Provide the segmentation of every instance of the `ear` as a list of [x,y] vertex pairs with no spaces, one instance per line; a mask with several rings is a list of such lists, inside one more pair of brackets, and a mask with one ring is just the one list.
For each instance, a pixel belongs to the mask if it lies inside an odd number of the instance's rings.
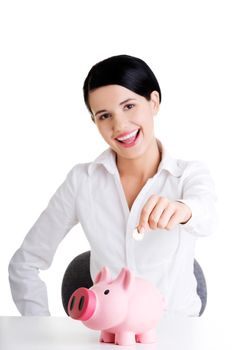
[[157,114],[159,109],[160,105],[159,93],[155,90],[156,91],[152,91],[151,94],[151,101],[152,111],[154,115]]
[[123,289],[125,290],[129,290],[133,286],[135,278],[133,273],[128,269],[123,267],[118,276],[114,282],[115,283],[122,285]]
[[99,273],[97,275],[95,279],[95,284],[99,283],[100,282],[107,282],[107,283],[111,282],[112,279],[111,278],[109,269],[107,267],[103,267]]

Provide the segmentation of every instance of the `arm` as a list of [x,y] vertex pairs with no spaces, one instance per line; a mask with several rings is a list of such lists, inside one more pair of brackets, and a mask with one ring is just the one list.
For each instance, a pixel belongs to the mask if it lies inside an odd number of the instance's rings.
[[47,207],[42,213],[36,222],[26,236],[21,246],[14,254],[9,264],[9,280],[13,299],[21,315],[34,315],[41,316],[49,315],[47,292],[45,283],[39,277],[40,269],[47,269],[51,264],[58,245],[67,233],[78,221],[75,204],[76,194],[75,167],[69,173],[65,181],[58,189],[51,199]]
[[182,197],[172,201],[165,197],[161,197],[156,195],[152,195],[145,204],[142,210],[138,227],[138,231],[141,232],[151,229],[155,230],[157,228],[170,230],[174,228],[176,225],[181,224],[188,232],[197,236],[207,236],[213,232],[217,223],[217,216],[215,206],[216,198],[213,181],[206,166],[199,162],[191,162],[185,170],[180,182]]
[[218,222],[217,218],[216,203],[217,198],[215,192],[215,188],[214,183],[209,171],[205,165],[201,162],[192,162],[185,173],[185,177],[183,183],[183,191],[182,198],[177,200],[180,202],[185,204],[191,209],[192,213],[190,220],[182,226],[188,231],[188,232],[196,236],[208,236],[214,232]]

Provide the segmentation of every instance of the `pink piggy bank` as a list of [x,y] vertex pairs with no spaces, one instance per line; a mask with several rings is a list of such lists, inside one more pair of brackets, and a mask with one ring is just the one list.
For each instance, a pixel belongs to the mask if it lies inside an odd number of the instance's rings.
[[142,278],[136,277],[128,268],[123,268],[116,279],[112,280],[108,269],[105,266],[98,274],[95,280],[95,283],[90,289],[82,288],[77,289],[72,295],[69,300],[68,309],[69,316],[77,320],[81,320],[87,327],[97,330],[101,330],[100,341],[107,343],[114,343],[120,345],[131,345],[137,343],[154,343],[156,340],[156,332],[155,328],[160,318],[162,317],[165,305],[164,299],[158,290],[151,284]]

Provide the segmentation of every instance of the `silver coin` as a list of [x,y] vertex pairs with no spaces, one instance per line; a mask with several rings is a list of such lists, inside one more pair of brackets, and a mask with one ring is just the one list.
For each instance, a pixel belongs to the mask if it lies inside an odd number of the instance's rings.
[[144,237],[144,233],[142,232],[143,233],[138,232],[137,228],[136,227],[133,231],[132,236],[135,240],[139,241],[143,239]]

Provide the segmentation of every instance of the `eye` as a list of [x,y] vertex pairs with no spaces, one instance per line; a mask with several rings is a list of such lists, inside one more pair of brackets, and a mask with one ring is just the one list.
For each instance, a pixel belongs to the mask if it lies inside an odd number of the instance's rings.
[[133,104],[128,104],[124,106],[127,107],[128,110],[133,108],[135,105]]
[[104,120],[106,119],[111,115],[109,113],[105,113],[106,114],[99,115],[101,116],[97,118],[100,120]]
[[110,291],[108,289],[104,291],[105,296],[106,295],[109,294]]

